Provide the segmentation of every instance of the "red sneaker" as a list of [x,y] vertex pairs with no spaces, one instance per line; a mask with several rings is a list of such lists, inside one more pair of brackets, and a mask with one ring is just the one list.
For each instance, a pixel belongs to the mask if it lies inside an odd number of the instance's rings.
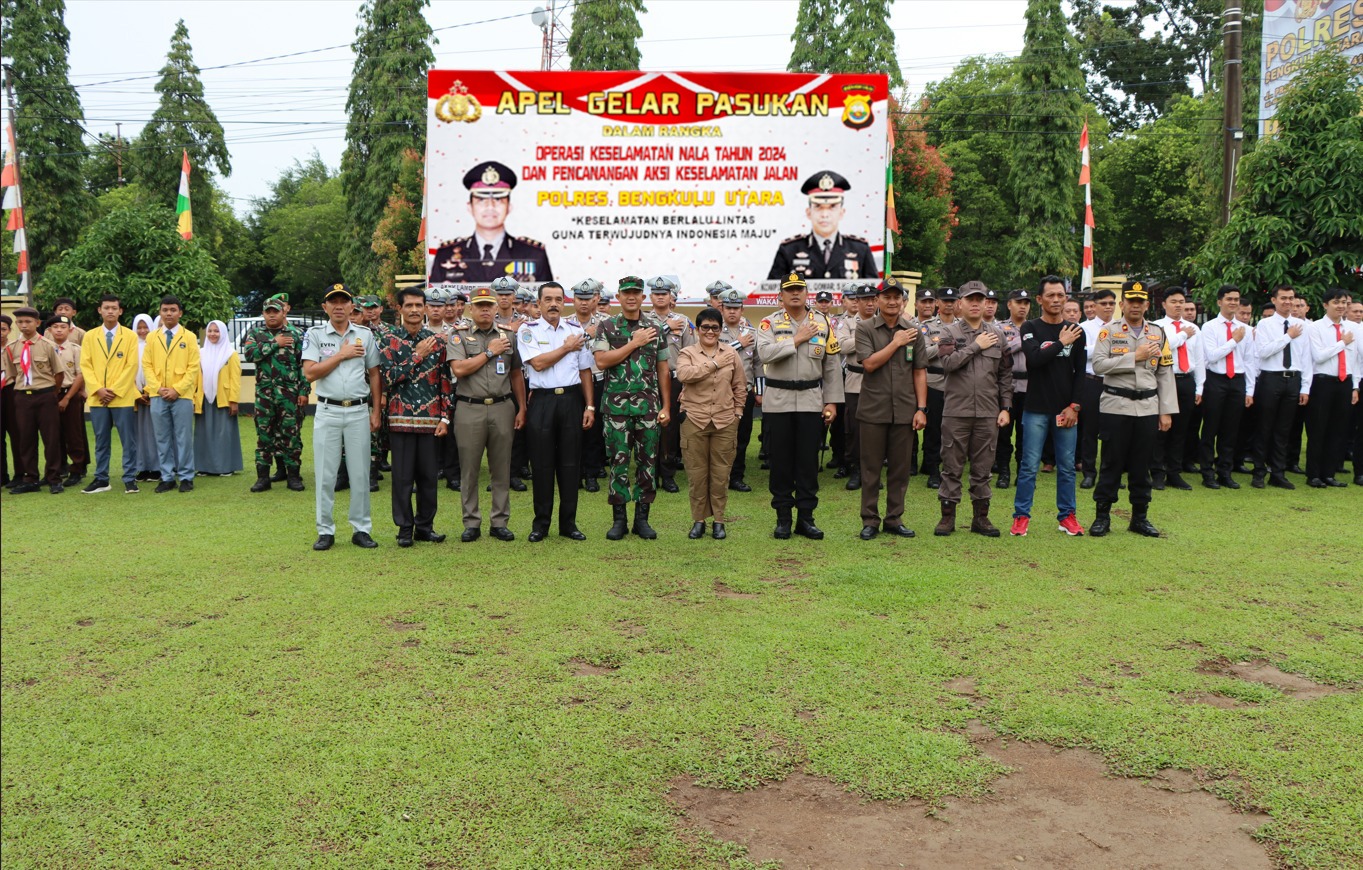
[[1083,536],[1084,530],[1077,520],[1075,514],[1071,513],[1059,522],[1059,530],[1064,532],[1070,536]]
[[1026,536],[1028,532],[1029,517],[1025,516],[1020,516],[1014,518],[1010,531],[1010,535],[1015,536]]

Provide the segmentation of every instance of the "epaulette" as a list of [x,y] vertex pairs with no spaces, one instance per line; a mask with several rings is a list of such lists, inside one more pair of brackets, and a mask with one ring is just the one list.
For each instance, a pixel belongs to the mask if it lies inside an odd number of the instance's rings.
[[865,244],[870,244],[865,238],[855,235],[843,233],[845,234],[842,234],[844,238],[861,242]]
[[523,243],[536,248],[543,249],[544,245],[538,241],[526,237],[516,236],[518,237],[513,237],[515,241]]
[[808,238],[808,233],[801,233],[788,238],[779,243],[780,245],[784,245]]

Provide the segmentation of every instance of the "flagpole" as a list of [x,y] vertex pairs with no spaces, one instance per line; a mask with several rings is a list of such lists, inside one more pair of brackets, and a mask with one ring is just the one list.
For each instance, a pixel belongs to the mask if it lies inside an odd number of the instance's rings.
[[1080,185],[1084,187],[1085,207],[1081,289],[1092,288],[1093,282],[1093,241],[1092,236],[1095,223],[1091,198],[1091,180],[1089,134],[1086,120],[1082,129],[1080,141],[1081,160]]
[[0,173],[0,183],[4,188],[2,208],[10,212],[4,227],[14,233],[13,252],[17,255],[16,272],[18,279],[17,294],[24,297],[27,304],[33,303],[19,167],[19,158],[15,128],[15,119],[17,115],[16,102],[11,75],[6,75],[7,100],[10,112],[6,128],[6,137],[9,150]]

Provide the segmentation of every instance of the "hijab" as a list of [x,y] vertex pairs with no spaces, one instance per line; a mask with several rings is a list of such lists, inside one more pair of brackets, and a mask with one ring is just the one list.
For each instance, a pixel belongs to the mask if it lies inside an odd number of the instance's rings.
[[[135,375],[135,385],[139,391],[145,390],[146,385],[143,364],[143,357],[147,340],[139,335],[138,340],[138,362]],[[150,336],[155,331],[152,318],[147,314],[137,314],[134,319],[132,327],[135,334],[137,324],[144,321],[148,324]]]
[[219,320],[213,320],[208,326],[218,325],[220,339],[215,343],[209,338],[206,330],[204,343],[201,349],[201,372],[203,380],[204,395],[212,401],[216,401],[219,372],[230,358],[234,351],[226,324]]

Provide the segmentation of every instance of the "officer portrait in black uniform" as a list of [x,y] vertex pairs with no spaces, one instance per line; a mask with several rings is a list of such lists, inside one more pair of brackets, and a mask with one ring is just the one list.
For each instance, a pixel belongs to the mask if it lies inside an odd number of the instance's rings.
[[553,279],[547,253],[540,242],[524,237],[516,237],[506,233],[505,222],[511,209],[510,194],[518,182],[512,169],[496,161],[486,161],[475,166],[464,175],[463,184],[470,192],[468,207],[476,225],[475,234],[443,244],[436,252],[429,277],[429,283],[488,283],[499,277],[508,276],[521,283],[542,283]]
[[839,233],[839,225],[845,214],[844,196],[851,183],[843,176],[828,169],[816,173],[805,182],[800,191],[810,198],[806,213],[811,223],[811,233],[792,236],[780,244],[768,276],[769,280],[782,279],[793,271],[807,280],[834,279],[854,280],[877,278],[878,273],[870,246],[864,238]]

